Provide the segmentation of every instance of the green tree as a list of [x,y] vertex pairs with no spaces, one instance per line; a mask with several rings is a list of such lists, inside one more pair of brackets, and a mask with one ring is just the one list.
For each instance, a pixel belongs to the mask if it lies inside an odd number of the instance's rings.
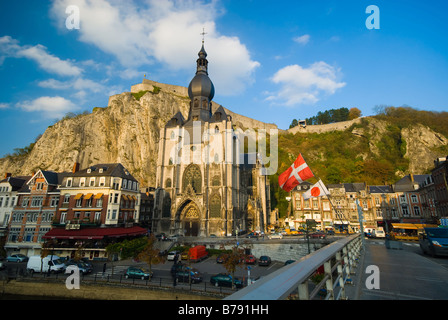
[[234,280],[237,267],[243,267],[246,256],[244,252],[244,249],[237,247],[239,246],[234,246],[231,250],[231,252],[226,254],[226,258],[224,263],[223,264],[228,273],[231,274],[232,278],[232,288],[236,287],[235,286]]
[[150,275],[152,272],[152,265],[156,264],[165,263],[165,257],[160,255],[160,250],[156,248],[157,239],[156,238],[153,233],[148,237],[147,237],[145,245],[142,251],[137,255],[137,259],[141,261],[143,261],[148,265]]

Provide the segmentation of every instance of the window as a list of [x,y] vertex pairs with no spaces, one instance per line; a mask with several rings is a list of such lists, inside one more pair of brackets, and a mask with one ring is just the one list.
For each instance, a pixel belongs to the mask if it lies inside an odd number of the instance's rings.
[[66,182],[66,187],[71,187],[72,185],[72,178],[68,178]]
[[95,185],[95,179],[93,176],[91,179],[90,177],[89,185],[90,187],[94,187]]
[[36,183],[36,190],[43,190],[44,183],[42,182],[38,182],[40,183]]
[[92,207],[92,197],[90,197],[90,198],[86,200],[85,208],[86,207]]
[[34,197],[32,198],[31,207],[38,207],[42,206],[43,201],[43,197]]
[[100,177],[99,186],[101,187],[105,186],[105,177]]
[[114,203],[117,204],[118,202],[118,198],[119,194],[117,193],[115,193],[114,196]]
[[31,242],[33,239],[35,229],[33,228],[25,228],[24,237],[23,236],[23,241],[27,242]]
[[407,207],[405,206],[403,206],[402,209],[403,215],[407,216],[408,214],[409,216],[409,212]]
[[213,195],[210,201],[210,218],[220,218],[221,216],[221,199],[219,195],[218,194],[214,194],[216,195]]
[[102,207],[103,201],[102,197],[98,199],[96,199],[96,207]]
[[64,202],[62,203],[69,203],[70,199],[70,194],[65,194],[64,197]]
[[62,212],[61,215],[60,220],[60,224],[65,224],[66,222],[66,217],[67,213],[66,212]]
[[127,181],[128,180],[124,179],[122,181],[122,189],[126,189],[127,185]]
[[4,206],[7,207],[9,204],[9,198],[7,195],[5,198],[5,202]]
[[59,196],[52,196],[51,199],[50,206],[53,207],[57,207],[59,202]]
[[413,210],[414,208],[414,215],[419,216],[420,216],[420,208],[418,206],[414,206]]
[[417,195],[413,194],[412,196],[411,194],[411,202],[414,203],[418,203],[418,200]]
[[2,205],[3,201],[3,197],[0,197],[0,208]]
[[80,198],[76,200],[76,207],[81,207],[82,206],[82,202],[83,198],[82,195]]
[[23,197],[22,200],[22,207],[26,208],[27,206],[28,208],[28,203],[29,199],[28,197]]
[[400,195],[400,203],[406,203],[406,196],[403,194],[404,195]]
[[79,186],[82,187],[86,186],[85,185],[86,179],[85,177],[81,178],[80,177],[80,182]]
[[201,193],[202,189],[202,175],[199,166],[195,164],[191,164],[184,170],[182,185],[183,183],[183,192],[185,192],[188,185],[191,185],[195,193]]
[[112,212],[112,219],[116,219],[117,211],[115,208]]
[[9,224],[10,214],[8,213],[6,214],[5,215],[3,223],[3,226],[7,226]]

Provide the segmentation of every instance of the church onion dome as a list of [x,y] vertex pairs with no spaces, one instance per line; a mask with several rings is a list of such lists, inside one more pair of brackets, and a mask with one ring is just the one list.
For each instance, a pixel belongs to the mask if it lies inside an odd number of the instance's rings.
[[214,86],[207,74],[201,73],[197,73],[190,83],[188,89],[188,94],[191,100],[193,100],[195,96],[196,97],[206,97],[210,101],[213,99],[215,91]]
[[203,44],[202,47],[198,54],[199,58],[197,61],[197,69],[196,74],[189,84],[188,90],[188,94],[191,100],[195,97],[206,97],[210,101],[213,99],[215,91],[214,86],[212,82],[208,76],[208,62],[206,58],[207,54],[204,48]]

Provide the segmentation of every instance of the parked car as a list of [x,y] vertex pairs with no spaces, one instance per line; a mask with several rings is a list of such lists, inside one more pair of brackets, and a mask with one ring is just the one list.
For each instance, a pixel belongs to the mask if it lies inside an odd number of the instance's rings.
[[310,235],[311,238],[324,239],[326,238],[326,234],[320,231],[316,231],[318,232],[315,232],[311,234]]
[[170,261],[174,261],[176,256],[177,255],[181,252],[177,251],[170,251],[169,253],[168,251],[167,260]]
[[188,260],[189,258],[189,251],[185,251],[181,253],[181,260]]
[[167,237],[165,233],[159,233],[161,234],[157,234],[156,237],[158,241],[166,241],[167,239]]
[[175,273],[192,269],[188,266],[184,265],[181,263],[176,263],[178,264],[173,264],[173,266],[171,268],[171,274],[174,276]]
[[72,266],[76,266],[82,274],[87,274],[92,272],[93,270],[93,268],[91,267],[86,263],[82,260],[78,261],[72,260],[70,260],[65,263],[66,267]]
[[[232,276],[228,274],[221,273],[211,277],[210,281],[212,285],[219,286],[225,286],[232,287]],[[237,278],[233,279],[234,284],[237,288],[241,288],[243,285],[241,281]]]
[[177,242],[182,235],[177,234],[175,235],[171,235],[167,237],[167,240]]
[[7,262],[16,262],[20,263],[21,262],[25,262],[29,260],[30,259],[26,256],[22,254],[13,254],[9,256],[6,259]]
[[271,263],[271,258],[268,256],[261,256],[258,261],[258,265],[261,266],[269,266]]
[[286,266],[287,265],[291,264],[295,262],[295,260],[289,260],[285,261],[284,265]]
[[275,233],[268,235],[268,238],[271,239],[282,239],[283,237],[284,236],[280,233]]
[[216,259],[216,262],[219,263],[223,263],[227,261],[228,257],[228,255],[224,253],[221,253],[221,255],[220,253]]
[[194,283],[198,283],[202,281],[203,280],[203,276],[202,275],[198,270],[194,269],[186,269],[181,271],[180,271],[175,274],[177,281],[181,282]]
[[248,234],[247,233],[246,238],[258,238],[258,234],[254,232],[252,232]]
[[256,259],[255,256],[251,255],[247,255],[245,261],[246,264],[254,264],[256,263]]
[[145,271],[139,268],[135,267],[128,267],[125,273],[125,277],[126,279],[131,278],[133,278],[145,280],[149,279],[153,274]]

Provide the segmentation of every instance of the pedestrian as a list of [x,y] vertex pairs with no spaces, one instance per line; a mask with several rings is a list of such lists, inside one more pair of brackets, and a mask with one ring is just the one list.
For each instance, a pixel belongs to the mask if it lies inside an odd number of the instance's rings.
[[102,278],[105,278],[105,276],[107,265],[105,262],[103,266]]

